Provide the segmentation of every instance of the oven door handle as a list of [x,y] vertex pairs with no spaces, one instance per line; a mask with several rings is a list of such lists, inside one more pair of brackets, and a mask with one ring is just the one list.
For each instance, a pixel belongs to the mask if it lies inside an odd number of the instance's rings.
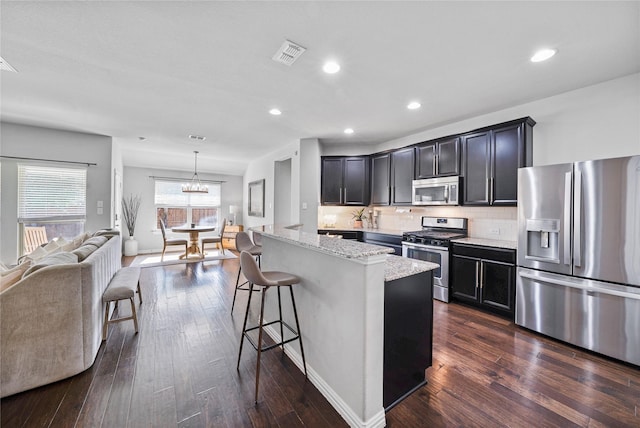
[[412,249],[427,251],[436,252],[444,254],[448,254],[449,251],[446,247],[442,247],[430,246],[422,244],[415,244],[407,242],[404,242],[401,244],[405,247]]

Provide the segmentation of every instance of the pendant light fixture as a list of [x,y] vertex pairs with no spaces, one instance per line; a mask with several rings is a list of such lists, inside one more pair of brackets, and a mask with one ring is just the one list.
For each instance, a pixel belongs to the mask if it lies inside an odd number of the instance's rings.
[[194,151],[195,157],[195,164],[194,173],[190,182],[182,186],[182,192],[187,193],[208,193],[208,186],[201,184],[198,174],[197,169],[197,159],[198,151]]

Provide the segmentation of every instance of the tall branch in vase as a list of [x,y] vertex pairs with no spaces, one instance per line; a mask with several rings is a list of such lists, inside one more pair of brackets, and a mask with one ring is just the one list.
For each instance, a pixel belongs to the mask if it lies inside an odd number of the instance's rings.
[[129,232],[129,234],[132,238],[134,235],[136,222],[141,202],[141,195],[131,195],[128,198],[124,196],[122,200],[123,218],[126,226]]

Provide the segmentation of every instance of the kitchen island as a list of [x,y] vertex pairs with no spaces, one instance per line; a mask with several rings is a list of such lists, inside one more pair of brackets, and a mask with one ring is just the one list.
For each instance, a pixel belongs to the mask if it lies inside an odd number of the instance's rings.
[[[351,426],[376,427],[385,425],[385,410],[425,383],[424,372],[431,362],[432,310],[432,271],[439,265],[389,255],[389,248],[282,228],[267,226],[256,229],[263,234],[262,266],[264,270],[278,270],[293,273],[302,278],[301,284],[294,287],[309,378]],[[277,296],[267,294],[265,313],[266,321],[278,318]],[[302,366],[298,342],[286,345],[286,352],[298,366]],[[292,314],[285,309],[291,306],[283,294],[284,320],[292,319]],[[279,332],[267,326],[266,330],[274,339],[279,340]]]

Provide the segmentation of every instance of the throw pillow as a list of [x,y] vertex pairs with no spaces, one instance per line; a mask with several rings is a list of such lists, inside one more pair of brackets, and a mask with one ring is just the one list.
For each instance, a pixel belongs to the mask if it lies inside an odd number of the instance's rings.
[[45,267],[50,266],[63,264],[78,263],[78,257],[76,254],[63,252],[59,252],[48,256],[43,258],[36,263],[31,265],[23,274],[22,278],[24,278],[36,271]]
[[42,258],[47,256],[49,253],[42,247],[38,247],[35,249],[29,254],[24,257],[25,261],[29,261],[33,262],[37,261]]
[[0,279],[0,293],[4,292],[5,290],[9,288],[16,283],[21,279],[23,274],[22,270],[16,270],[11,273],[7,275],[2,276]]
[[70,241],[68,241],[63,237],[61,236],[57,238],[56,237],[55,241],[58,246],[61,247],[67,244]]
[[43,248],[48,252],[46,253],[51,253],[58,249],[59,247],[58,243],[54,240],[51,241],[49,241]]
[[21,277],[24,272],[29,267],[31,263],[30,261],[26,261],[11,268],[7,270],[2,272],[0,275],[2,276],[6,276],[15,273],[13,272],[19,271]]
[[83,245],[72,251],[72,253],[76,255],[78,258],[78,262],[82,262],[83,261],[91,254],[98,249],[95,245],[88,244],[90,245]]
[[86,240],[85,240],[83,244],[85,245],[89,244],[94,245],[97,247],[101,247],[105,243],[107,242],[108,238],[104,236],[95,236]]
[[77,244],[73,241],[66,243],[60,247],[62,251],[67,252],[71,252],[80,246],[80,244]]

